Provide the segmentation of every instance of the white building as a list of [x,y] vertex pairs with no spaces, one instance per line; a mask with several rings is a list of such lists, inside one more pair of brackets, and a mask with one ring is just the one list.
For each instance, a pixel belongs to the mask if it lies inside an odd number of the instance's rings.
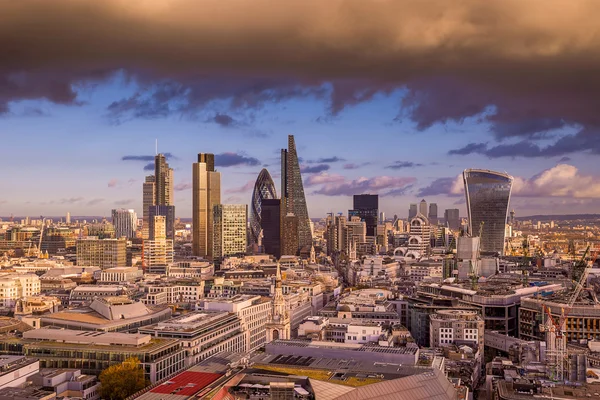
[[40,364],[36,358],[31,358],[22,356],[10,355],[2,355],[0,358],[0,389],[5,388],[11,388],[18,387],[26,383],[27,380],[35,374],[39,372]]
[[7,308],[13,308],[17,300],[23,297],[30,297],[40,294],[41,288],[40,278],[34,274],[0,273],[0,307]]
[[407,252],[404,256],[418,259],[425,257],[429,253],[430,247],[431,228],[428,220],[426,216],[420,213],[410,221],[410,233]]
[[437,313],[430,316],[430,347],[446,347],[450,345],[470,344],[482,350],[484,345],[484,320],[476,311],[452,309],[440,310]]
[[147,293],[145,297],[140,300],[145,304],[152,305],[168,304],[187,303],[195,303],[203,298],[205,286],[203,281],[201,282],[191,281],[187,282],[181,281],[182,282],[172,283],[167,282],[154,285],[149,285],[147,289]]
[[100,275],[100,282],[107,283],[133,282],[143,277],[143,271],[136,267],[118,267],[114,268],[110,268],[102,271]]
[[184,262],[179,262],[169,265],[167,269],[167,276],[177,278],[192,278],[209,279],[213,277],[214,271],[214,264],[207,262],[192,262],[186,261]]
[[215,354],[223,352],[246,353],[246,342],[240,318],[232,313],[223,312],[195,311],[148,327],[140,328],[139,333],[152,335],[157,338],[170,338],[180,340],[186,352],[187,360],[186,365],[191,366]]
[[269,299],[259,296],[240,295],[230,298],[217,298],[205,299],[198,305],[204,310],[225,311],[234,313],[242,319],[243,327],[246,333],[247,347],[248,351],[253,351],[265,344],[266,340],[266,323],[269,321],[272,307],[272,303]]

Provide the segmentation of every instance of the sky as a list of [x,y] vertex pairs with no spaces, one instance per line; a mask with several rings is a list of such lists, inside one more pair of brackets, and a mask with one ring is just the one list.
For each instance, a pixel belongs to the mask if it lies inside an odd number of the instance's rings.
[[409,205],[424,199],[438,204],[440,216],[445,208],[459,208],[465,216],[465,204],[460,174],[467,167],[507,172],[515,178],[511,206],[518,215],[589,213],[600,212],[600,173],[596,165],[600,150],[600,10],[594,0],[502,0],[450,2],[446,0],[230,0],[226,3],[219,0],[24,0],[0,3],[0,215],[110,215],[111,208],[134,208],[141,216],[142,184],[158,140],[158,151],[167,154],[175,177],[175,203],[178,217],[191,217],[191,167],[199,152],[214,152],[222,179],[222,200],[226,203],[249,203],[254,182],[262,168],[268,168],[279,190],[279,149],[286,147],[289,133],[296,137],[310,216],[315,218],[351,209],[353,194],[378,193],[382,212],[406,218]]

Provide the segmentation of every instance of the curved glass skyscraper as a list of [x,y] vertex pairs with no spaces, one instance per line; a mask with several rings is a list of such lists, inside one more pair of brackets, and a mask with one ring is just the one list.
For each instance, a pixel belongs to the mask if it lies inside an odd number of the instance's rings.
[[272,178],[267,169],[262,169],[258,176],[254,187],[250,209],[250,239],[251,243],[258,243],[259,236],[261,231],[261,219],[262,201],[265,199],[276,199],[276,189]]
[[481,252],[491,252],[503,254],[505,237],[505,229],[512,186],[513,178],[505,173],[475,169],[467,169],[463,173],[469,224],[469,231],[473,237],[481,235],[480,248]]

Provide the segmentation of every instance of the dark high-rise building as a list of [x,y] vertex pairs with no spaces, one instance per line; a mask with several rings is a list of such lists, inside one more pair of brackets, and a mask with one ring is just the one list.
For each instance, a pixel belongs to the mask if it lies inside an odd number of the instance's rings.
[[416,216],[418,212],[418,206],[416,203],[412,203],[409,207],[408,218],[410,220]]
[[220,172],[215,171],[215,161],[214,154],[206,153],[200,153],[198,156],[198,162],[193,164],[192,179],[192,224],[193,254],[196,256],[212,259],[213,248],[214,210],[214,206],[221,203],[220,178]]
[[155,220],[155,216],[165,216],[165,227],[166,225],[165,233],[167,239],[175,240],[175,206],[171,205],[154,205],[149,207],[149,240],[155,240],[157,239],[154,234],[156,230],[154,224]]
[[297,255],[299,247],[299,222],[298,217],[291,213],[281,217],[282,222],[281,227],[281,255]]
[[169,167],[164,154],[157,154],[155,157],[155,176],[154,205],[174,205],[173,186],[173,169]]
[[264,253],[275,256],[278,259],[281,255],[281,227],[282,219],[280,213],[280,208],[281,200],[274,198],[266,198],[262,200],[261,209],[261,227],[263,234],[262,242]]
[[378,220],[378,195],[367,194],[353,195],[353,210],[349,210],[349,214],[348,219],[350,220],[352,216],[359,216],[366,224],[366,236],[376,236],[376,232]]
[[486,170],[468,169],[463,172],[468,215],[468,231],[473,236],[481,235],[480,244],[481,252],[496,253],[502,255],[504,251],[505,231],[513,179],[507,174]]
[[429,207],[429,211],[428,218],[431,225],[437,225],[438,219],[438,208],[436,203],[430,203]]
[[448,227],[453,230],[458,230],[460,227],[460,222],[459,209],[446,209],[444,213],[444,216],[445,222]]
[[258,243],[262,226],[261,223],[261,218],[262,202],[266,199],[274,199],[277,197],[274,183],[267,169],[262,169],[257,178],[253,191],[250,212],[250,243]]
[[[297,233],[294,235],[289,235],[284,231],[281,236],[285,239],[288,235],[291,239],[297,237],[298,246],[296,253],[301,248],[307,246],[312,247],[312,235],[307,207],[300,170],[297,152],[293,135],[288,135],[288,149],[281,149],[281,212],[282,220],[291,215],[295,216],[297,224]],[[282,247],[291,252],[291,244],[282,243]],[[286,229],[282,221],[282,229]],[[292,224],[287,225],[292,227]]]

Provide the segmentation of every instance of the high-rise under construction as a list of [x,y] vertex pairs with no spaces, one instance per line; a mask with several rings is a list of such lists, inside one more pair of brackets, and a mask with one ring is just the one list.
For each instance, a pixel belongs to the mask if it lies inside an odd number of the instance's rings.
[[[282,228],[289,227],[297,226],[297,236],[293,235],[285,234],[284,229],[282,229],[282,248],[290,250],[290,246],[284,242],[286,238],[297,237],[298,245],[298,250],[308,246],[310,248],[312,245],[312,235],[307,207],[300,170],[298,157],[294,137],[293,135],[288,135],[288,149],[281,149],[281,208]],[[297,224],[284,224],[285,221],[290,221],[292,216],[297,219]]]

